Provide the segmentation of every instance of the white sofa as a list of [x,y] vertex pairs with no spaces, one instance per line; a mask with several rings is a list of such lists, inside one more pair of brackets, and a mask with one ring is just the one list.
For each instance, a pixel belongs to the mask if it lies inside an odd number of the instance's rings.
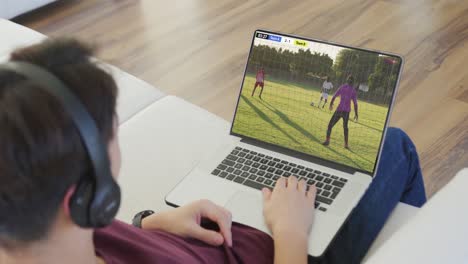
[[0,0],[0,18],[9,19],[30,11],[50,3],[58,0]]
[[[119,87],[118,112],[120,124],[119,133],[123,160],[121,174],[119,180],[123,194],[122,205],[117,218],[129,223],[135,213],[144,209],[165,210],[169,208],[164,201],[165,195],[202,159],[205,154],[215,149],[222,141],[227,139],[230,124],[217,116],[179,98],[172,96],[166,95],[152,86],[114,67],[110,66]],[[393,236],[399,237],[396,241],[403,241],[407,244],[416,239],[411,237],[405,240],[405,233],[397,232],[406,223],[418,226],[418,222],[408,221],[415,217],[422,221],[429,220],[417,216],[429,210],[419,210],[414,207],[400,203],[394,211],[366,257],[366,263],[384,263],[398,253],[398,242],[393,242]],[[0,35],[9,36],[7,40],[0,42],[0,62],[6,60],[9,54],[14,48],[38,42],[46,37],[41,34],[6,20],[0,20]],[[464,232],[467,233],[468,211],[464,204],[465,211],[461,218],[457,218]],[[457,196],[451,195],[448,190],[440,199],[457,204]],[[447,254],[453,253],[443,244],[431,245]],[[468,241],[468,233],[463,240],[451,238],[445,243]],[[465,177],[456,177],[465,180],[464,186],[467,186],[468,171],[465,170]],[[456,190],[457,195],[465,196],[465,203],[467,195],[460,190]],[[420,237],[425,237],[427,233],[420,233]],[[385,244],[389,244],[390,250],[386,250]],[[426,221],[430,227],[432,222]],[[464,260],[468,264],[468,256]],[[441,223],[448,219],[442,218]],[[412,234],[415,238],[419,234]],[[441,242],[434,238],[434,242]],[[423,263],[432,263],[430,260]],[[418,257],[416,253],[414,260]]]

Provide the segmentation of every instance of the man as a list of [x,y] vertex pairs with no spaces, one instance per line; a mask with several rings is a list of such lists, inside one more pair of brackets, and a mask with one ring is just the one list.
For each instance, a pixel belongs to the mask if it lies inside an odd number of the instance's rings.
[[344,147],[349,150],[348,139],[348,128],[349,114],[351,110],[351,101],[353,101],[355,114],[354,118],[357,122],[358,116],[358,112],[357,95],[355,90],[353,86],[354,79],[352,75],[349,75],[345,84],[340,87],[332,98],[329,108],[332,112],[334,100],[339,96],[340,97],[340,101],[339,105],[330,120],[328,126],[325,143],[324,141],[323,144],[324,146],[328,146],[330,144],[330,140],[332,129],[337,122],[341,119],[343,119],[343,123],[344,139],[345,142]]
[[259,87],[260,85],[261,89],[259,96],[260,100],[262,98],[261,96],[263,91],[264,85],[265,72],[263,67],[261,67],[257,72],[256,76],[256,80],[253,91],[251,96],[254,96],[255,91],[258,85]]
[[[323,109],[325,105],[326,105],[328,97],[330,91],[333,87],[333,85],[331,82],[329,77],[327,76],[325,81],[323,83],[321,90],[321,95],[320,100],[317,106],[318,107],[320,107],[320,103],[322,102],[322,98],[324,100],[324,104],[322,106]],[[312,101],[311,106],[313,106],[313,102]]]
[[[263,232],[238,224],[232,225],[230,213],[226,209],[206,200],[195,201],[189,205],[147,216],[140,221],[139,228],[115,220],[107,228],[83,227],[73,212],[72,202],[82,180],[94,179],[90,158],[75,124],[61,101],[46,89],[37,79],[3,68],[0,72],[0,264],[21,263],[137,263],[141,264],[148,263],[268,263],[275,256],[279,263],[307,263],[307,237],[313,220],[315,188],[307,190],[305,181],[299,181],[294,177],[278,181],[277,187],[278,191],[264,190],[266,222],[276,238],[274,252],[272,239]],[[114,79],[91,58],[92,50],[82,43],[68,39],[51,40],[15,51],[11,56],[11,60],[46,72],[64,83],[66,89],[47,81],[55,89],[69,90],[81,103],[94,121],[109,158],[111,177],[118,177],[120,166],[120,153],[116,112],[117,87]],[[210,220],[218,230],[202,224],[202,219]],[[250,243],[250,248],[240,247]],[[294,203],[294,208],[290,208],[289,203]],[[294,245],[295,249],[289,249],[289,245]]]
[[[296,177],[280,178],[273,190],[263,189],[265,222],[272,232],[272,237],[258,230],[231,222],[231,214],[224,208],[205,200],[197,201],[182,207],[149,215],[142,219],[138,228],[116,220],[104,228],[81,228],[71,215],[70,203],[79,181],[90,176],[91,166],[88,156],[76,127],[60,101],[34,81],[10,71],[0,70],[0,264],[19,263],[24,264],[35,263],[59,264],[104,263],[110,264],[133,263],[143,264],[160,263],[285,263],[307,264],[307,242],[314,215],[315,186],[308,189],[304,180],[298,181]],[[324,257],[327,263],[359,263],[399,200],[420,207],[425,201],[423,182],[415,149],[408,137],[401,130],[391,129],[387,135],[379,174]],[[10,60],[37,65],[65,83],[69,90],[78,98],[95,121],[99,133],[108,151],[111,173],[114,178],[118,176],[120,168],[120,155],[116,109],[117,87],[112,77],[91,58],[92,50],[75,40],[51,40],[13,52]],[[215,224],[214,229],[202,224],[202,219],[209,219]],[[383,188],[390,191],[382,193]]]

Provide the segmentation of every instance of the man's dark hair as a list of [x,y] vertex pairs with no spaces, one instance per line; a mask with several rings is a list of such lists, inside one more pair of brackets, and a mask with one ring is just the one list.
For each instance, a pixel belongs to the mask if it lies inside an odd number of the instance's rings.
[[349,85],[353,85],[354,81],[354,77],[352,75],[348,75],[347,80],[346,80]]
[[[38,240],[45,239],[56,217],[67,190],[85,175],[91,172],[91,166],[78,132],[71,118],[65,111],[60,101],[43,89],[36,83],[10,71],[0,71],[0,247],[13,249]],[[94,119],[103,139],[107,145],[113,136],[113,122],[115,115],[117,91],[116,83],[110,74],[99,66],[92,57],[93,51],[91,47],[73,39],[53,39],[14,51],[9,60],[28,62],[42,67],[64,82],[80,100]]]

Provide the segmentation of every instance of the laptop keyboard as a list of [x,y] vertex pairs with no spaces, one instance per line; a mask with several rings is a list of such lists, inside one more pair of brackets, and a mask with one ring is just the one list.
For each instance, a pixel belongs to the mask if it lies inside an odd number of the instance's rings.
[[316,184],[317,192],[315,207],[322,211],[326,211],[328,206],[331,205],[346,183],[347,179],[326,173],[283,160],[249,150],[245,148],[237,147],[212,171],[211,174],[227,180],[260,190],[265,187],[272,189],[277,181],[281,176],[288,177],[293,175],[306,181],[308,186]]

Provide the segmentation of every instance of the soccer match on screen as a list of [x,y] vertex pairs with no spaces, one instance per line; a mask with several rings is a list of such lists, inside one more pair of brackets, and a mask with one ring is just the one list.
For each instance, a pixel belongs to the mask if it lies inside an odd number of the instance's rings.
[[373,173],[391,101],[396,85],[401,62],[399,57],[289,37],[268,35],[257,32],[248,62],[232,130],[235,133],[348,166],[367,172]]

